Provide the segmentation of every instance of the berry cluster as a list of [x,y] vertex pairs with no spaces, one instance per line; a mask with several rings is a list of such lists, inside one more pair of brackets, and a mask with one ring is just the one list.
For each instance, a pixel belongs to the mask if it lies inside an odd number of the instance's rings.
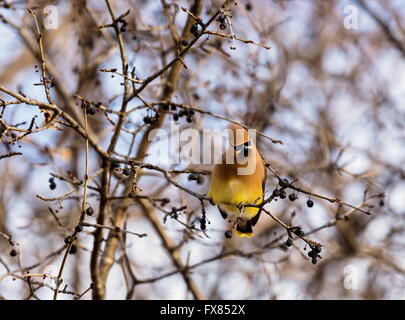
[[126,176],[130,176],[131,172],[132,172],[132,168],[130,166],[126,166],[122,171],[122,173]]
[[277,188],[273,190],[273,196],[274,198],[279,197],[282,199],[285,199],[286,197],[286,191],[283,189],[277,189]]
[[322,246],[320,245],[314,245],[316,246],[311,246],[311,251],[308,252],[308,256],[311,257],[312,264],[316,265],[315,264],[317,263],[317,259],[321,257],[320,256],[319,254],[322,250]]
[[203,177],[198,174],[194,173],[190,173],[188,176],[188,181],[196,181],[196,183],[200,185],[203,184],[204,180]]
[[176,113],[173,113],[173,120],[178,122],[179,118],[185,117],[187,122],[189,123],[193,122],[193,117],[195,113],[195,111],[189,108],[185,108],[179,107],[181,109],[177,112],[175,112],[179,108],[175,105],[173,105],[169,106],[168,104],[163,106],[163,109],[167,111],[168,111],[170,107],[170,110]]
[[219,27],[221,30],[225,30],[227,28],[226,19],[225,15],[221,13],[218,16],[217,20],[219,23]]
[[95,213],[94,212],[93,208],[89,206],[86,210],[86,212],[85,210],[86,215],[91,216]]
[[158,112],[154,112],[156,113],[152,116],[148,116],[150,115],[144,117],[143,120],[145,124],[151,124],[153,125],[157,123],[160,117],[160,114]]
[[99,107],[100,107],[102,103],[101,102],[93,103],[92,103],[88,101],[82,100],[81,103],[81,109],[85,110],[88,115],[94,115],[97,111],[98,113]]
[[196,21],[191,27],[190,29],[190,33],[193,35],[195,36],[193,37],[198,37],[200,33],[199,32],[199,25]]
[[[285,199],[287,196],[285,189],[291,187],[291,183],[286,179],[279,179],[279,187],[281,188],[277,188],[273,190],[272,197],[275,198],[279,197],[281,199]],[[293,202],[298,199],[298,194],[294,191],[288,195],[288,199]],[[306,204],[308,208],[313,208],[314,204],[313,200],[309,199],[308,199],[306,203]]]
[[53,190],[55,189],[57,185],[56,184],[54,180],[54,177],[50,177],[52,178],[49,178],[49,184],[50,182],[49,187],[52,191]]

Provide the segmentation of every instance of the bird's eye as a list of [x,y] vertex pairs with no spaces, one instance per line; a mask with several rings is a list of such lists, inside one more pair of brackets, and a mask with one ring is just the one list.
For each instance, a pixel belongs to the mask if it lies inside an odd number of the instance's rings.
[[234,145],[234,149],[237,153],[238,152],[242,149],[243,145],[236,145],[235,147]]
[[246,141],[244,144],[244,146],[248,147],[252,144],[251,143],[250,141]]

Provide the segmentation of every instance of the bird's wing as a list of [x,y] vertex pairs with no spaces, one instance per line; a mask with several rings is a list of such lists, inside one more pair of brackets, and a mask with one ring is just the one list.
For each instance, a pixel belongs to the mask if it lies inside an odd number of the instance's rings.
[[267,175],[267,171],[265,166],[264,168],[264,174],[262,182],[262,190],[263,196],[264,198],[265,188]]
[[260,217],[261,212],[261,208],[256,215],[252,218],[251,217],[251,222],[252,226],[255,226],[257,223]]
[[219,206],[217,206],[220,213],[223,219],[226,219],[228,215],[226,211],[222,210]]

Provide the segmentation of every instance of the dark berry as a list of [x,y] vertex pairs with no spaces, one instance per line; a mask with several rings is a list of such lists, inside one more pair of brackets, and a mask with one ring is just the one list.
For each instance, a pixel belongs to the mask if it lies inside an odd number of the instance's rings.
[[189,41],[185,39],[184,38],[181,42],[182,45],[184,46],[188,46],[189,45]]
[[286,244],[287,247],[291,247],[293,243],[292,239],[290,238],[288,238],[285,244]]
[[83,230],[83,226],[80,224],[75,227],[75,231],[78,233],[82,231]]
[[312,250],[308,252],[308,256],[312,258],[317,256],[317,253],[314,251]]
[[51,190],[57,189],[56,188],[56,183],[55,182],[51,182],[49,186]]
[[279,185],[284,188],[289,186],[290,183],[289,183],[288,179],[283,179],[279,181]]
[[227,27],[226,23],[224,22],[222,23],[220,23],[219,27],[221,30],[225,30]]
[[301,228],[297,229],[295,233],[296,233],[296,235],[303,237],[305,234]]
[[200,224],[200,226],[201,230],[205,230],[206,228],[206,223],[205,219],[201,219]]
[[187,116],[186,120],[189,124],[190,123],[194,120],[193,119],[191,116]]
[[176,113],[177,114],[173,114],[173,119],[174,121],[178,121],[179,117],[180,116]]
[[190,29],[190,33],[194,35],[196,37],[198,37],[198,23],[194,23],[191,27]]
[[168,198],[163,198],[162,201],[163,204],[166,204],[170,203],[170,199]]
[[191,172],[188,176],[188,181],[192,181],[197,179],[197,178],[196,174],[192,173]]
[[317,258],[315,257],[313,257],[311,261],[313,265],[316,265],[317,261]]
[[70,249],[69,254],[75,254],[77,251],[77,246],[76,245],[72,245]]
[[384,199],[381,199],[379,203],[380,206],[384,206],[385,204]]
[[165,111],[169,110],[169,106],[170,105],[167,104],[163,105],[163,110],[167,110]]
[[195,111],[191,109],[189,109],[188,112],[189,115],[191,116],[195,114]]
[[10,254],[11,257],[13,257],[17,256],[17,251],[14,249],[12,249],[9,254]]
[[146,115],[143,119],[144,123],[146,124],[150,124],[151,122],[151,117],[147,116]]
[[289,200],[291,201],[295,201],[297,199],[297,195],[295,193],[291,193],[289,196]]
[[71,236],[67,236],[64,240],[65,244],[69,244],[72,240],[72,237]]
[[126,167],[123,169],[123,173],[125,176],[129,176],[131,173],[131,167]]
[[225,16],[223,14],[219,14],[217,20],[218,22],[223,23],[225,22]]
[[92,115],[94,115],[96,111],[95,108],[91,107],[87,109],[87,114]]
[[199,185],[203,184],[204,180],[201,176],[197,176],[197,177],[196,181],[198,185]]
[[281,199],[285,199],[286,197],[286,191],[285,190],[281,190],[280,193],[280,197]]
[[232,230],[227,230],[224,234],[227,239],[233,238],[232,237]]
[[52,178],[49,178],[49,182],[52,183],[54,183],[54,177],[50,177]]
[[314,206],[314,202],[310,199],[308,200],[307,201],[307,205],[310,209],[311,208]]
[[251,11],[253,8],[252,4],[253,3],[250,2],[246,3],[245,7],[247,11]]
[[175,111],[176,109],[177,111],[177,106],[175,105],[171,105],[171,110]]
[[321,253],[322,249],[322,246],[320,245],[318,245],[314,247],[313,250],[317,253]]
[[273,196],[276,197],[280,196],[281,195],[281,191],[278,189],[274,189],[273,192]]
[[88,207],[86,210],[86,214],[89,216],[92,216],[94,213],[94,211],[92,207]]
[[186,114],[184,110],[182,110],[178,112],[179,117],[182,117]]

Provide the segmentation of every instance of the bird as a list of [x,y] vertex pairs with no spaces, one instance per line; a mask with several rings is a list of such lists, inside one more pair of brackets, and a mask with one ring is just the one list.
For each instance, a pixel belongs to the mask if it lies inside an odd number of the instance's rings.
[[209,190],[207,195],[211,202],[218,207],[221,216],[226,220],[229,215],[236,218],[236,234],[241,237],[253,237],[253,227],[258,222],[262,208],[245,206],[243,205],[254,204],[259,205],[263,200],[265,190],[266,174],[264,162],[260,154],[246,129],[239,125],[235,124],[231,124],[228,128],[228,136],[229,146],[226,151],[222,154],[221,161],[214,165],[211,175],[211,180]]

